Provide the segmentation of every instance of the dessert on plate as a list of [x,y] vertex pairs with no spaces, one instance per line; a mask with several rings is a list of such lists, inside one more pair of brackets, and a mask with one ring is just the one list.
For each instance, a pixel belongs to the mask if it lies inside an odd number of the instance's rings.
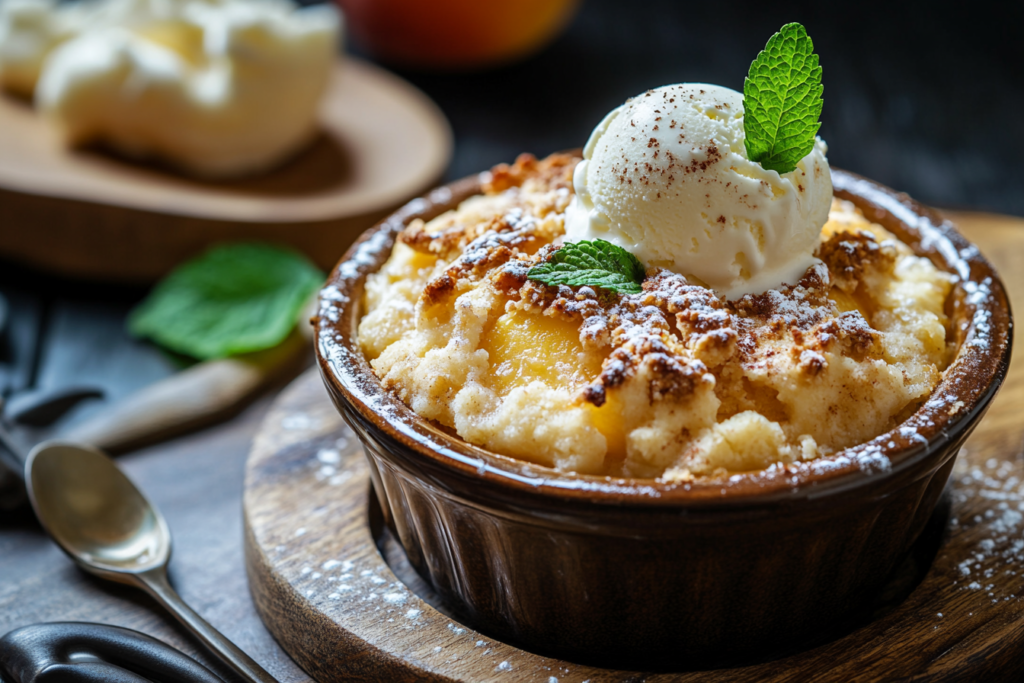
[[341,27],[339,13],[330,5],[300,8],[290,0],[77,0],[65,4],[56,0],[9,0],[0,4],[0,87],[30,99],[66,145],[101,142],[130,157],[160,159],[191,174],[207,178],[238,177],[267,170],[287,159],[312,139],[317,131],[318,108],[335,64]]

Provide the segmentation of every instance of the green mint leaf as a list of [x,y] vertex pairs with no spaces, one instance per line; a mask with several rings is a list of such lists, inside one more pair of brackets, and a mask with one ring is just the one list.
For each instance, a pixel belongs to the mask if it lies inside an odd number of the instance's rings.
[[813,149],[823,103],[821,77],[822,71],[811,40],[803,26],[798,23],[789,23],[773,36],[751,65],[743,90],[745,143],[748,158],[765,168],[784,174],[795,170],[797,163]]
[[301,310],[311,295],[322,284],[324,276],[307,258],[293,251],[258,243],[241,243],[216,247],[177,268],[161,282],[131,314],[128,323],[130,332],[137,337],[146,337],[173,351],[201,359],[210,359],[271,348],[283,341],[295,326]]
[[553,253],[548,261],[531,268],[526,277],[548,285],[595,286],[623,294],[635,294],[642,291],[641,285],[645,276],[645,267],[632,253],[607,241],[599,240],[565,243],[561,248]]

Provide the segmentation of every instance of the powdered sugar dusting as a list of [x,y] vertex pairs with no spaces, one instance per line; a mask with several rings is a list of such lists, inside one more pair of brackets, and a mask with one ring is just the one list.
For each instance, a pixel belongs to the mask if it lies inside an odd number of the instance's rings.
[[1018,600],[1024,587],[1021,569],[1024,565],[1024,487],[1019,466],[1015,461],[990,458],[982,465],[971,463],[965,457],[954,470],[955,487],[953,492],[954,516],[950,521],[952,545],[956,546],[956,535],[967,534],[980,539],[962,555],[949,558],[956,567],[954,583],[962,590],[983,592],[992,603]]
[[982,305],[991,298],[992,279],[987,277],[979,283],[969,281],[964,283],[964,288],[967,293],[966,303],[975,307],[971,327],[965,344],[976,348],[987,349],[991,346],[992,340],[991,318],[992,312]]

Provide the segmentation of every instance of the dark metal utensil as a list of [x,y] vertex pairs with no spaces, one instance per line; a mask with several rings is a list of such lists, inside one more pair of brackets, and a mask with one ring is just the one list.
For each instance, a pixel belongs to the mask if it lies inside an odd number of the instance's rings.
[[0,510],[11,510],[21,505],[26,499],[26,493],[23,481],[23,471],[22,450],[10,436],[4,427],[0,418]]
[[27,434],[25,427],[47,427],[84,400],[103,397],[102,391],[90,387],[80,388],[74,387],[44,394],[30,395],[16,401],[13,406],[0,398],[0,510],[14,509],[27,500],[24,485],[24,463],[30,444],[35,442],[34,434]]
[[9,305],[6,298],[0,292],[0,348],[3,348],[3,339],[5,336],[7,325],[7,321],[9,313]]
[[92,399],[102,399],[105,395],[103,390],[95,387],[72,386],[48,391],[33,391],[20,394],[8,400],[5,414],[12,423],[36,428],[49,427],[81,402]]
[[107,683],[162,683],[168,681],[187,683],[224,683],[199,663],[158,640],[136,631],[107,625],[66,622],[56,622],[23,627],[0,637],[0,679],[12,683],[44,683],[49,680],[70,683],[91,683],[98,680]]
[[110,458],[97,449],[72,443],[46,442],[33,448],[26,462],[26,483],[31,503],[42,526],[66,553],[83,569],[99,577],[142,588],[172,613],[211,652],[242,678],[253,683],[277,683],[272,676],[189,607],[171,587],[166,571],[171,552],[170,531],[160,512],[133,484]]

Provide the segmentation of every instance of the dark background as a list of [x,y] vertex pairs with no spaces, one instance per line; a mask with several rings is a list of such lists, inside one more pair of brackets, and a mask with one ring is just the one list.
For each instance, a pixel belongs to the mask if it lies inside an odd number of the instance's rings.
[[456,154],[448,175],[456,179],[528,151],[539,155],[582,145],[604,114],[631,96],[657,86],[680,82],[708,82],[741,90],[748,67],[771,35],[787,22],[798,21],[808,29],[823,67],[824,105],[820,135],[828,143],[830,163],[868,176],[931,204],[1024,215],[1024,28],[1024,2],[797,2],[630,0],[587,0],[564,35],[542,52],[519,64],[475,74],[432,75],[398,70],[435,100],[448,115],[456,135]]

